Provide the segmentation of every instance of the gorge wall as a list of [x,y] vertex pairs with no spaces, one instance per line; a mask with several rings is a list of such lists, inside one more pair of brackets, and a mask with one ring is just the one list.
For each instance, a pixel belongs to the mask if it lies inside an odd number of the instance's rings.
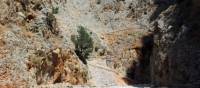
[[198,15],[200,11],[199,9],[200,7],[199,3],[200,3],[198,0],[152,0],[152,2],[155,7],[152,14],[150,15],[149,16],[150,28],[147,28],[151,30],[154,35],[153,39],[154,39],[153,51],[150,59],[151,63],[151,81],[153,85],[157,86],[161,86],[161,85],[165,86],[180,87],[199,87],[199,83],[200,66],[198,65],[200,57],[198,56],[200,55],[199,50],[200,52],[199,40],[200,34],[199,36],[200,31],[199,26],[200,18]]
[[[200,48],[199,44],[200,44],[199,40],[200,34],[199,36],[200,31],[199,26],[200,18],[198,15],[200,11],[199,9],[200,7],[198,0],[138,0],[132,2],[135,4],[131,4],[130,8],[131,8],[129,16],[133,18],[136,22],[138,24],[142,25],[142,29],[143,28],[150,31],[153,36],[153,46],[152,51],[150,56],[147,54],[143,53],[143,56],[147,56],[148,59],[150,59],[150,71],[150,76],[151,84],[155,86],[160,86],[183,87],[194,87],[196,88],[200,86],[199,78],[200,70],[199,62]],[[137,75],[141,78],[142,76]],[[145,59],[145,57],[142,58]]]

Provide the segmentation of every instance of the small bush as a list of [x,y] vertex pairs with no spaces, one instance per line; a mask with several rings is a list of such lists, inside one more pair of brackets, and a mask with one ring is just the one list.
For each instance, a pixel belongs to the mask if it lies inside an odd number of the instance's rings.
[[97,0],[97,4],[101,4],[101,0]]
[[79,35],[80,36],[72,36],[71,39],[75,45],[75,51],[77,55],[84,64],[87,64],[86,60],[91,52],[93,51],[93,41],[90,35],[86,30],[87,29],[82,26],[79,26],[78,29],[78,31],[77,31]]
[[59,7],[53,7],[52,9],[52,13],[55,14],[57,14],[59,11]]
[[56,17],[51,13],[47,13],[46,15],[47,17],[46,18],[46,22],[48,29],[49,30],[50,30],[52,34],[57,35],[59,34],[59,31],[57,25]]

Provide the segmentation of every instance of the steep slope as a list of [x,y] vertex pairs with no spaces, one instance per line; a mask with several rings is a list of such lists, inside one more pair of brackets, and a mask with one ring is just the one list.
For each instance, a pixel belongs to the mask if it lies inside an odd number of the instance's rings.
[[78,58],[74,52],[72,47],[64,35],[68,34],[61,34],[62,30],[57,23],[57,18],[53,15],[56,13],[51,10],[55,9],[56,3],[63,4],[64,7],[65,1],[53,1],[49,0],[45,1],[37,0],[1,0],[0,2],[2,7],[0,9],[1,13],[0,14],[0,24],[0,42],[1,46],[0,51],[0,69],[1,67],[0,76],[0,87],[29,87],[37,85],[50,84],[61,83],[65,83],[68,85],[82,84],[86,84],[88,80],[88,72],[86,67]]

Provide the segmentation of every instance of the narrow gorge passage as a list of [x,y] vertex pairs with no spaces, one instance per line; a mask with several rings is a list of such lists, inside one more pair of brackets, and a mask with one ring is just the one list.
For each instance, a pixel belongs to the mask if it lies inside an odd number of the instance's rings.
[[200,0],[0,0],[0,88],[78,88],[82,87],[89,88],[93,87],[102,88],[139,87],[150,87],[157,88],[162,87],[171,88],[200,88],[200,34],[200,4]]
[[[132,29],[129,29],[121,30],[110,32],[105,34],[105,41],[112,50],[112,54],[108,54],[104,57],[90,58],[90,60],[88,60],[88,64],[89,72],[91,76],[91,80],[90,80],[93,85],[100,86],[125,86],[129,87],[130,86],[138,85],[148,86],[149,82],[145,82],[150,79],[145,79],[145,77],[149,78],[150,74],[149,69],[149,55],[146,54],[145,51],[152,48],[147,48],[149,41],[152,41],[151,37],[147,37],[148,32],[144,31],[141,31],[143,30],[136,27]],[[134,62],[138,64],[140,63],[140,66],[135,67],[134,65],[133,67]],[[136,82],[135,78],[137,78],[137,80],[141,79],[143,79],[137,82]],[[142,71],[146,71],[146,73],[141,73]],[[125,59],[127,58],[134,58],[132,59]],[[117,46],[114,44],[118,43],[118,45]],[[136,37],[130,37],[134,35]],[[135,72],[134,69],[138,69]],[[120,39],[124,39],[125,40],[120,40]],[[146,59],[143,58],[146,57]],[[151,52],[146,52],[149,53]]]

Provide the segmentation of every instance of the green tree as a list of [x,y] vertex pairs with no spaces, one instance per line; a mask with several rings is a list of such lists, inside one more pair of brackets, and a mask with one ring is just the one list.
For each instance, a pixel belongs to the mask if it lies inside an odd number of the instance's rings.
[[78,26],[78,31],[77,31],[79,35],[77,36],[71,36],[71,39],[75,45],[75,51],[77,55],[84,64],[87,64],[86,59],[88,59],[89,54],[93,51],[93,41],[90,35],[86,30],[87,29],[82,26]]

